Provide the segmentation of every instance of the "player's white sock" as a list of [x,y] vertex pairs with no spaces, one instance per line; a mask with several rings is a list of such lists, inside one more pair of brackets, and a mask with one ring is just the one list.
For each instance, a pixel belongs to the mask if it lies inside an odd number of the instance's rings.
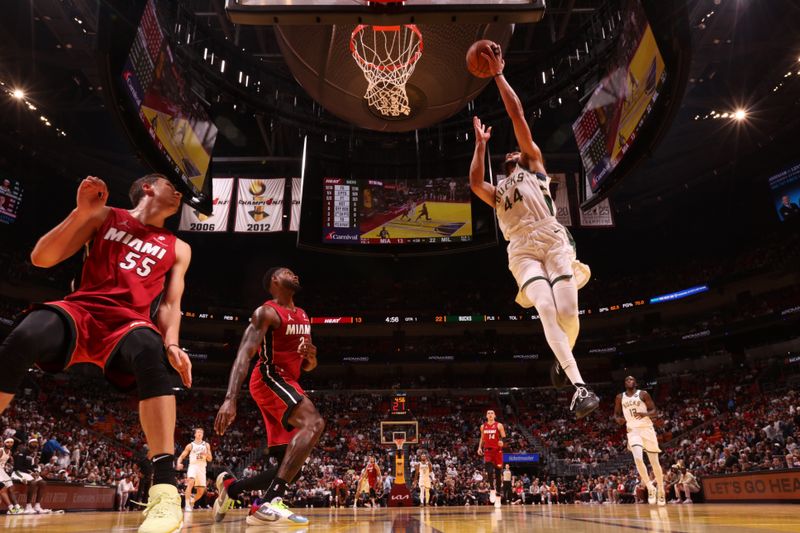
[[655,476],[657,485],[662,495],[665,495],[664,488],[663,471],[660,464],[659,458],[659,454],[654,452],[647,452],[648,457]]
[[574,279],[558,281],[552,288],[553,296],[556,306],[558,323],[567,335],[569,343],[570,351],[574,348],[577,340],[580,328],[578,301],[578,290],[576,285]]
[[569,344],[569,338],[558,322],[557,311],[552,290],[547,280],[535,280],[525,288],[525,294],[534,305],[540,317],[548,344],[554,353],[563,371],[573,384],[580,383],[585,383],[581,375]]

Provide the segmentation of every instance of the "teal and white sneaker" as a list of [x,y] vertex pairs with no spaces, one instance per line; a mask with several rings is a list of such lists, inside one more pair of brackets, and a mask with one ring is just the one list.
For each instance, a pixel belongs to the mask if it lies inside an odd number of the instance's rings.
[[[246,522],[249,525],[263,525],[267,524],[280,525],[305,525],[309,523],[308,519],[293,512],[284,504],[282,498],[276,497],[270,502],[265,503],[260,506],[256,512],[247,517]],[[279,520],[282,524],[276,524]]]
[[227,472],[222,472],[216,478],[215,483],[218,493],[218,497],[215,501],[213,507],[213,515],[215,522],[221,522],[224,518],[226,513],[233,508],[237,500],[229,497],[227,491],[228,487],[236,480],[232,475]]

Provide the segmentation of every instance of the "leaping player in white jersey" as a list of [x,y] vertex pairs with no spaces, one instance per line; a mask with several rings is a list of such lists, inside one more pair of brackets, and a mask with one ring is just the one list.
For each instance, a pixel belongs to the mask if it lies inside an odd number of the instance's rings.
[[[621,425],[626,423],[627,431],[628,449],[632,452],[635,464],[640,475],[641,483],[645,485],[648,491],[648,503],[652,505],[657,501],[660,506],[666,505],[663,473],[659,460],[660,449],[651,417],[656,417],[656,407],[650,395],[645,391],[637,389],[636,379],[632,376],[626,376],[625,381],[625,392],[617,395],[615,403],[615,420]],[[643,459],[643,452],[647,452],[649,460],[656,478],[657,490],[650,480],[648,472]]]
[[498,221],[508,244],[509,267],[517,282],[519,289],[516,301],[525,308],[535,307],[542,323],[546,339],[557,359],[556,367],[564,373],[576,389],[570,407],[580,419],[598,408],[599,399],[584,382],[572,351],[579,332],[578,290],[588,282],[590,275],[589,267],[577,261],[574,243],[566,228],[557,221],[541,150],[533,140],[520,100],[503,75],[504,61],[500,47],[494,43],[493,54],[484,53],[513,126],[520,151],[507,153],[503,165],[506,177],[495,186],[483,180],[486,146],[491,134],[491,127],[486,128],[476,116],[473,120],[476,138],[475,150],[470,169],[470,187],[478,197],[496,210]]
[[[193,509],[194,503],[200,500],[205,493],[207,484],[206,475],[207,463],[213,460],[211,446],[203,440],[204,432],[203,428],[196,428],[194,432],[194,441],[188,443],[177,460],[177,471],[183,468],[183,460],[188,454],[189,458],[189,466],[187,472],[187,477],[185,495],[185,511],[190,513]],[[196,494],[192,494],[193,488],[196,488]]]

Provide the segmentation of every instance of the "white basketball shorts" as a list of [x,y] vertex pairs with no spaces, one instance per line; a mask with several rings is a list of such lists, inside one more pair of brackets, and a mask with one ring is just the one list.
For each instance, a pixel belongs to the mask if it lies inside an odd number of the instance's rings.
[[545,221],[528,232],[512,235],[507,250],[509,258],[509,268],[519,287],[516,302],[523,307],[528,308],[533,307],[533,303],[527,297],[524,292],[528,284],[540,279],[545,280],[552,285],[560,280],[574,278],[578,288],[582,288],[589,281],[591,274],[589,267],[577,260],[574,242],[567,229],[555,220]]
[[187,478],[194,478],[195,482],[195,486],[199,485],[206,486],[206,464],[190,464],[187,471]]
[[632,451],[632,446],[641,446],[645,452],[657,453],[661,452],[658,442],[655,430],[651,427],[642,427],[640,428],[632,428],[627,433],[628,449]]
[[10,487],[14,484],[11,478],[5,470],[4,468],[0,468],[0,484],[4,487]]

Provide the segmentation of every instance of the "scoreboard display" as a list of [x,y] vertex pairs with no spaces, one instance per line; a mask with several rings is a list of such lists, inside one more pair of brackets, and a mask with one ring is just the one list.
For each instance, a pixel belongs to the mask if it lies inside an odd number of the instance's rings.
[[468,242],[472,240],[472,212],[470,191],[467,178],[396,179],[390,180],[364,179],[360,180],[329,177],[323,179],[322,206],[323,210],[322,225],[323,232],[322,239],[325,244],[366,245],[448,243]]
[[345,236],[350,234],[349,229],[358,228],[358,211],[359,189],[356,181],[333,178],[325,178],[324,183],[324,225],[327,231],[331,232],[330,236],[334,240],[337,235]]
[[393,397],[390,404],[390,416],[405,416],[407,413],[407,401],[406,393],[396,393]]

